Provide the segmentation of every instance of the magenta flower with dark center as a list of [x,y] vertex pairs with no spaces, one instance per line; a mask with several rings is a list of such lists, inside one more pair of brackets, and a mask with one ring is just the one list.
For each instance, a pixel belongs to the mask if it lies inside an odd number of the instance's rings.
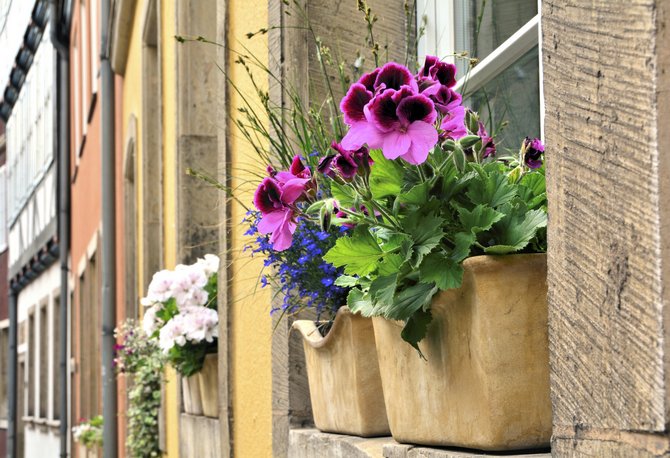
[[524,161],[527,166],[532,169],[537,169],[541,167],[543,162],[542,160],[542,156],[544,152],[544,146],[540,140],[536,138],[531,140],[529,137],[526,137],[523,143],[522,148],[523,153],[524,157]]
[[255,192],[253,202],[257,209],[263,214],[267,214],[273,212],[273,211],[282,209],[284,206],[281,200],[281,190],[277,181],[267,176],[260,184]]
[[390,62],[381,67],[374,84],[375,91],[382,91],[390,89],[399,90],[401,87],[406,86],[410,87],[414,92],[418,91],[418,87],[415,78],[407,68],[394,62]]
[[419,90],[425,95],[432,95],[439,91],[442,86],[449,88],[453,87],[456,83],[455,75],[457,70],[455,65],[440,61],[436,56],[426,56],[424,65],[418,72],[417,77]]
[[347,125],[352,126],[356,123],[365,121],[364,107],[368,104],[373,97],[373,93],[362,84],[356,83],[351,86],[340,104],[340,109],[343,114],[344,121]]
[[442,119],[440,127],[442,131],[440,135],[441,140],[449,138],[455,140],[457,140],[467,135],[467,129],[465,126],[465,107],[458,105],[445,114]]
[[295,155],[293,159],[289,171],[291,174],[298,178],[311,178],[311,173],[309,168],[305,167],[299,155]]
[[335,173],[332,169],[332,163],[336,155],[332,154],[333,155],[328,155],[322,158],[319,162],[317,169],[318,172],[331,178],[334,178]]
[[434,103],[436,110],[442,114],[446,114],[457,107],[461,106],[462,100],[462,96],[446,86],[440,86],[439,90],[429,96]]
[[482,154],[482,158],[487,158],[487,157],[495,155],[496,150],[494,142],[492,137],[490,137],[486,131],[484,124],[480,121],[478,121],[478,130],[477,134],[481,139],[482,145],[481,150]]
[[369,73],[365,74],[359,79],[357,83],[363,85],[368,91],[373,92],[375,91],[375,82],[380,71],[380,68],[376,68],[376,69]]
[[[388,89],[375,97],[365,109],[370,126],[380,132],[373,143],[368,141],[368,145],[372,148],[381,148],[385,158],[394,159],[400,157],[412,164],[419,164],[425,161],[430,151],[438,141],[438,134],[433,124],[438,116],[433,103],[428,97],[415,93],[409,86],[403,86],[399,91]],[[347,144],[343,138],[342,145],[347,148]]]

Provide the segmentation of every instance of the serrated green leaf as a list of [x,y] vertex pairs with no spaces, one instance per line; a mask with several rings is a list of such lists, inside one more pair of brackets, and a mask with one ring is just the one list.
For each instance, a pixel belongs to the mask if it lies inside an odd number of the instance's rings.
[[334,181],[330,181],[330,190],[332,195],[334,199],[336,199],[341,208],[350,208],[354,207],[354,198],[355,194],[354,190],[350,187],[345,185],[341,185]]
[[430,309],[426,310],[420,310],[415,313],[406,321],[402,331],[401,332],[401,337],[418,351],[421,357],[425,359],[418,345],[419,342],[425,338],[429,326],[432,321],[432,315]]
[[377,274],[381,276],[388,275],[399,272],[400,269],[405,260],[401,254],[397,253],[390,253],[385,255],[383,260],[379,264]]
[[384,309],[384,316],[389,319],[402,320],[408,320],[412,314],[428,305],[438,288],[432,283],[419,283],[406,288],[396,295],[392,304]]
[[474,234],[488,230],[497,222],[501,220],[505,215],[484,204],[479,204],[471,211],[461,207],[457,207],[459,218],[464,228]]
[[496,208],[512,200],[516,195],[516,187],[508,181],[507,177],[502,173],[496,171],[492,171],[487,174],[485,178],[474,179],[469,184],[469,188],[466,194],[472,203],[476,205],[483,204]]
[[430,189],[430,182],[424,182],[413,187],[408,191],[400,194],[397,199],[401,203],[415,205],[422,205],[426,203],[428,199],[428,193]]
[[373,301],[382,307],[392,303],[396,291],[398,274],[396,273],[389,275],[380,276],[373,280],[370,286],[369,293]]
[[544,174],[537,172],[532,172],[523,176],[518,187],[518,192],[519,196],[526,204],[528,209],[536,209],[540,207],[546,207],[546,180]]
[[441,217],[434,215],[424,215],[420,212],[415,212],[402,221],[403,229],[411,236],[412,242],[412,264],[417,267],[425,255],[429,253],[439,244],[444,234],[442,226],[444,221]]
[[373,305],[369,295],[357,288],[350,289],[347,299],[347,305],[350,310],[354,313],[359,313],[364,316],[368,317],[373,316]]
[[359,278],[357,277],[350,276],[344,275],[340,275],[334,282],[335,286],[346,287],[353,287],[359,284]]
[[471,247],[474,243],[476,239],[475,234],[471,233],[458,232],[454,237],[454,242],[455,246],[450,255],[451,259],[456,262],[460,262],[469,256]]
[[336,267],[344,267],[344,273],[350,275],[364,276],[375,270],[380,259],[383,253],[377,242],[371,234],[366,226],[358,225],[351,236],[342,237],[338,239],[335,245],[326,254],[323,259]]
[[369,180],[371,193],[375,199],[380,199],[387,196],[395,196],[401,193],[401,185],[403,181],[403,167],[396,161],[389,160],[385,158],[380,150],[371,150],[370,155],[374,162],[371,168]]
[[506,209],[508,213],[503,219],[494,226],[491,232],[497,245],[485,247],[484,252],[494,254],[505,254],[518,251],[524,248],[534,237],[538,229],[547,226],[547,214],[541,210],[532,210],[525,212],[525,206],[513,208],[508,205]]
[[426,283],[435,283],[438,288],[442,290],[446,290],[460,287],[462,282],[463,272],[462,264],[453,260],[442,252],[438,251],[429,254],[425,257],[420,266],[420,274],[421,282]]

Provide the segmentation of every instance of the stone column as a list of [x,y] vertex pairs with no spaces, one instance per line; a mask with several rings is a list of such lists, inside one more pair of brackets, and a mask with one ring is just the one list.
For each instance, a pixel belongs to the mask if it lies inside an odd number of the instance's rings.
[[669,265],[670,156],[666,150],[670,137],[669,40],[667,24],[670,2],[661,0],[546,0],[542,8],[544,84],[546,107],[545,127],[549,205],[549,321],[554,434],[552,449],[556,456],[655,456],[670,453],[667,434],[668,425],[670,294]]

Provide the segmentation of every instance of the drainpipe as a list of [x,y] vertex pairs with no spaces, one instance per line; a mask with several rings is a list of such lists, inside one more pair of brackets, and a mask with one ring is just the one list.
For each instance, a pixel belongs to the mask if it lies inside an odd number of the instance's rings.
[[117,458],[118,451],[117,414],[117,387],[113,364],[115,339],[114,330],[116,323],[116,267],[115,198],[115,103],[114,80],[110,59],[110,48],[111,0],[101,0],[101,85],[102,161],[101,165],[102,201],[102,350],[103,414],[104,421],[103,432],[103,458]]
[[60,301],[59,334],[60,338],[59,347],[59,374],[60,396],[59,402],[60,418],[59,432],[60,440],[60,458],[68,458],[69,426],[69,401],[68,397],[69,369],[68,325],[69,321],[69,276],[70,230],[70,189],[69,98],[69,31],[63,31],[59,26],[59,17],[57,5],[57,0],[50,0],[51,8],[51,41],[57,52],[57,69],[54,83],[57,90],[57,101],[58,163],[58,237],[60,248]]
[[9,305],[9,334],[8,377],[8,387],[7,391],[8,405],[8,431],[7,458],[16,458],[17,454],[17,422],[18,418],[17,405],[17,371],[18,367],[17,342],[18,329],[17,309],[18,305],[17,297],[18,293],[14,288],[14,284],[10,284]]

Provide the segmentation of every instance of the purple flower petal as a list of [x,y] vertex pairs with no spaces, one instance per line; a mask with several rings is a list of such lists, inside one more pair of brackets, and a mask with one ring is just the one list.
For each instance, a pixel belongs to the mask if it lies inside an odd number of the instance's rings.
[[437,62],[439,62],[439,58],[435,56],[430,55],[426,55],[425,59],[424,64],[419,71],[417,75],[419,76],[428,77],[430,68]]
[[536,138],[532,140],[528,137],[524,141],[522,146],[524,154],[524,161],[527,166],[532,169],[537,169],[541,167],[543,162],[542,159],[542,155],[544,152],[544,146],[540,140]]
[[265,178],[260,184],[255,192],[253,202],[256,207],[262,214],[266,214],[282,208],[283,206],[281,202],[281,190],[278,183],[271,178]]
[[286,204],[291,204],[295,202],[305,191],[306,187],[310,180],[309,178],[293,178],[285,183],[281,189],[281,201]]
[[341,141],[340,143],[342,147],[348,150],[359,150],[363,145],[367,144],[370,148],[375,149],[381,147],[381,133],[371,122],[364,121],[351,125],[349,131]]
[[390,89],[399,90],[401,86],[410,86],[414,91],[418,91],[418,86],[413,76],[407,68],[395,62],[389,62],[381,68],[375,82],[374,86],[375,90],[386,90]]
[[309,178],[311,175],[309,168],[305,167],[301,160],[300,156],[296,155],[293,159],[292,163],[289,169],[290,173],[299,178]]
[[378,75],[380,71],[380,68],[376,68],[376,69],[369,73],[365,74],[359,79],[357,83],[363,85],[369,92],[374,92],[375,88],[374,85]]
[[397,91],[390,89],[376,96],[365,108],[367,118],[376,128],[385,133],[399,128],[400,124],[397,112],[397,104],[394,100],[394,95]]
[[322,158],[319,163],[317,167],[318,172],[330,177],[334,175],[331,169],[331,164],[336,155],[329,155]]
[[457,106],[448,112],[443,118],[440,126],[443,131],[443,138],[450,138],[454,140],[457,140],[467,135],[467,130],[465,126],[465,108],[462,106]]
[[364,85],[357,83],[351,86],[340,104],[340,109],[343,114],[344,122],[350,126],[357,122],[363,121],[365,120],[364,107],[369,103],[373,96],[372,92],[368,91]]
[[278,230],[282,225],[287,214],[293,212],[288,208],[283,210],[279,210],[263,215],[257,226],[259,233],[264,234],[272,233]]
[[273,250],[278,251],[283,251],[287,249],[291,246],[293,233],[295,232],[296,224],[293,220],[293,212],[287,212],[284,217],[278,229],[271,234],[270,243],[272,243]]
[[438,139],[438,134],[435,128],[432,124],[421,121],[416,121],[409,126],[407,132],[411,139],[411,145],[407,153],[402,156],[403,159],[412,164],[420,164],[425,162],[430,152],[437,143]]
[[431,100],[433,100],[435,107],[440,113],[445,114],[461,105],[462,101],[462,96],[446,86],[441,85],[438,91],[430,96]]
[[403,133],[399,131],[392,131],[385,134],[384,136],[382,148],[383,155],[388,159],[394,160],[407,153],[412,143],[412,139],[408,133]]
[[427,97],[418,93],[417,95],[406,97],[398,103],[396,112],[398,117],[403,125],[409,124],[415,121],[422,121],[431,124],[435,121],[437,114],[435,110],[434,103]]

